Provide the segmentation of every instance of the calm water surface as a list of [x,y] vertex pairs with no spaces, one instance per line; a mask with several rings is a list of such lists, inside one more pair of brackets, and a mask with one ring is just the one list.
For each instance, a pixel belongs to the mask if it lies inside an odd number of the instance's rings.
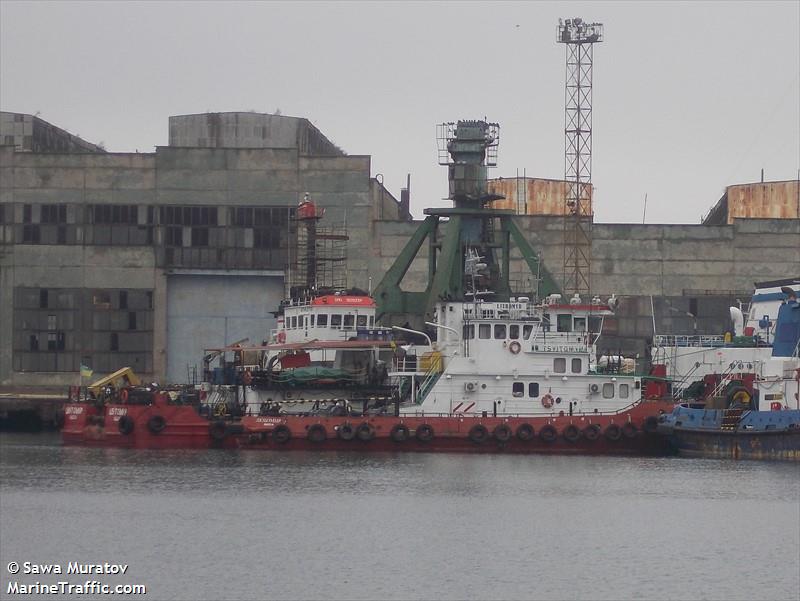
[[61,563],[122,563],[130,566],[124,576],[91,576],[104,583],[146,584],[149,599],[743,599],[800,600],[800,465],[682,459],[392,454],[379,455],[204,451],[167,452],[62,448],[56,435],[2,434],[0,442],[0,597],[5,598],[10,577],[21,583],[68,581],[84,583],[86,576],[8,575],[7,562]]

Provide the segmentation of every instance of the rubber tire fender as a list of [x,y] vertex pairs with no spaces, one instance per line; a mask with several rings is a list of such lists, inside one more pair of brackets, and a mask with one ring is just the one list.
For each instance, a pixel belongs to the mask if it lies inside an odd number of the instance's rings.
[[154,415],[150,417],[147,423],[147,427],[150,432],[154,434],[159,434],[165,429],[166,425],[166,420],[163,416],[159,415]]
[[638,432],[637,428],[632,422],[628,422],[622,426],[622,433],[626,438],[631,439],[635,438]]
[[407,426],[401,423],[397,423],[399,424],[394,425],[390,431],[389,435],[392,440],[397,443],[403,442],[410,438],[410,432]]
[[272,432],[272,439],[276,442],[280,444],[284,444],[288,442],[292,437],[291,431],[289,427],[283,424],[279,424]]
[[337,437],[342,440],[349,441],[353,440],[356,435],[356,431],[354,427],[349,422],[345,422],[338,426],[337,433]]
[[544,442],[549,443],[553,443],[557,438],[557,430],[552,425],[548,424],[540,428],[539,434],[539,438]]
[[426,423],[421,425],[416,428],[415,435],[416,439],[422,442],[430,442],[434,438],[435,434],[433,427],[429,424]]
[[589,441],[596,441],[599,437],[601,432],[600,427],[596,424],[589,424],[583,431],[583,436]]
[[500,443],[506,443],[512,438],[513,434],[511,428],[507,424],[503,423],[495,427],[492,433],[493,438]]
[[118,429],[121,435],[129,435],[133,432],[135,427],[135,423],[133,419],[128,415],[122,415],[119,420],[118,425]]
[[481,424],[476,424],[469,430],[468,437],[472,443],[480,445],[487,441],[489,437],[489,433],[486,427]]
[[535,431],[532,425],[527,423],[523,423],[517,427],[516,432],[516,437],[521,441],[526,442],[532,440],[535,436]]
[[220,442],[225,439],[227,432],[227,428],[226,423],[222,420],[215,420],[209,427],[209,433],[212,439],[218,442]]
[[562,430],[562,435],[568,442],[573,443],[577,442],[580,438],[581,432],[575,424],[570,424]]
[[325,427],[321,424],[314,424],[309,427],[307,432],[307,436],[308,440],[314,443],[318,444],[324,442],[327,438],[327,431]]
[[608,440],[614,442],[619,441],[622,436],[622,430],[619,425],[613,423],[605,428],[604,433],[604,437]]
[[362,422],[356,429],[356,435],[358,439],[364,442],[367,442],[375,438],[376,432],[374,426],[367,422]]

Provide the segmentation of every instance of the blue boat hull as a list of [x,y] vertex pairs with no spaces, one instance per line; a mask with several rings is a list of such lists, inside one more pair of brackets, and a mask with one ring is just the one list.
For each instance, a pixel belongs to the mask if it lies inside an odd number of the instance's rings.
[[669,440],[672,446],[678,454],[683,456],[728,459],[742,459],[800,461],[800,429],[795,428],[781,431],[731,431],[687,429],[677,427],[672,430]]

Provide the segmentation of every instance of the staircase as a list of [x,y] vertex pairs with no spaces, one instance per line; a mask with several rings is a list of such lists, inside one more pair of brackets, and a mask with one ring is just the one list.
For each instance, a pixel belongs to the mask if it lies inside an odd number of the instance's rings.
[[724,431],[736,431],[742,418],[745,409],[739,408],[733,409],[726,409],[723,414],[722,421],[720,429]]

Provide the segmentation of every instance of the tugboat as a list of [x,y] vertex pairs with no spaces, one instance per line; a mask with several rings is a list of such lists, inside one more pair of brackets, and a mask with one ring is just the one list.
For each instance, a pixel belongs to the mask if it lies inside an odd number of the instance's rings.
[[685,456],[743,459],[766,459],[800,461],[800,304],[793,288],[784,285],[782,289],[783,301],[779,308],[769,357],[756,362],[750,387],[734,386],[724,395],[706,397],[702,402],[685,403],[676,407],[673,412],[660,418],[658,431],[666,437],[677,452]]
[[[656,434],[659,416],[673,409],[671,400],[643,400],[641,378],[599,367],[595,348],[605,317],[613,314],[616,298],[564,298],[515,223],[513,212],[489,209],[487,203],[498,198],[487,193],[486,167],[495,156],[498,126],[477,120],[444,125],[453,209],[429,209],[424,223],[372,295],[354,294],[322,280],[316,244],[306,244],[305,265],[290,267],[304,278],[289,287],[289,297],[279,310],[279,327],[266,345],[246,347],[237,345],[209,350],[199,406],[175,406],[162,396],[150,406],[106,405],[103,411],[104,434],[85,443],[141,447],[190,446],[285,450],[432,451],[526,453],[658,454],[670,451],[666,439]],[[430,239],[428,286],[423,292],[404,292],[400,283],[425,239]],[[532,274],[528,281],[537,284],[523,293],[512,291],[509,267],[513,240]],[[297,231],[313,240],[318,212],[307,205]],[[69,422],[70,442],[78,442],[82,421]],[[153,414],[164,417],[164,428],[150,428]],[[376,321],[404,324],[377,329]],[[123,432],[119,415],[134,425]]]

